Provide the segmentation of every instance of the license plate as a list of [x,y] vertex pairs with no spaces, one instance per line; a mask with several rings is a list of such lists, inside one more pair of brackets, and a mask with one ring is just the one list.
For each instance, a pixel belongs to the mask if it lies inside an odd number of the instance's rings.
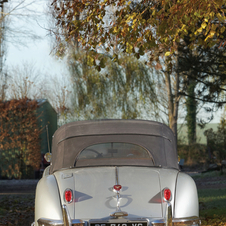
[[141,222],[143,223],[135,222],[131,222],[127,223],[91,223],[90,226],[147,226],[147,222]]

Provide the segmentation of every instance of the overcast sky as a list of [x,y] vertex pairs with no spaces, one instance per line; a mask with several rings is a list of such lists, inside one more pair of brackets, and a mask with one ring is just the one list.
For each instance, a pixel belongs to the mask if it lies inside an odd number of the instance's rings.
[[[25,63],[33,63],[44,72],[45,71],[50,73],[59,75],[65,71],[64,64],[58,60],[51,56],[51,46],[50,44],[51,40],[46,29],[48,29],[48,18],[46,15],[47,8],[47,4],[48,0],[39,0],[33,3],[31,0],[24,0],[23,4],[19,5],[22,1],[20,0],[10,0],[5,5],[7,9],[7,4],[12,8],[18,5],[19,7],[11,13],[11,16],[9,16],[9,25],[10,29],[15,30],[8,34],[6,32],[6,60],[5,64],[8,68],[13,65],[19,65]],[[35,41],[29,37],[29,32],[37,35],[41,37],[41,39]],[[26,34],[17,35],[17,30],[24,31]],[[36,18],[32,16],[36,14]],[[23,38],[19,38],[20,35]],[[22,44],[17,44],[20,42]]]

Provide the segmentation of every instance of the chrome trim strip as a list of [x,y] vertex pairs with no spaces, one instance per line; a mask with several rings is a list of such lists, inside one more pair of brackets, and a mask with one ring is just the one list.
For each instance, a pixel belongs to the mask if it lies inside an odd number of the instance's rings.
[[112,217],[118,218],[128,216],[128,213],[124,211],[116,211],[112,213],[109,215]]
[[[116,212],[122,212],[120,208],[120,191],[115,191],[117,200]],[[118,168],[116,165],[115,170],[115,185],[119,185],[118,172]]]
[[172,221],[177,222],[182,222],[191,221],[195,221],[199,220],[199,217],[193,216],[192,217],[184,218],[174,218],[174,220]]
[[43,218],[39,218],[37,222],[38,222],[38,226],[62,226],[64,225],[62,221],[63,220],[54,220]]
[[66,205],[62,205],[62,210],[63,218],[64,226],[72,226],[71,221],[68,210],[67,211],[67,206]]
[[101,219],[93,219],[88,221],[89,226],[91,224],[100,224],[98,223],[102,224],[107,223],[113,224],[122,223],[148,223],[150,222],[149,219],[143,218],[136,218],[132,219],[124,218],[119,218],[115,219],[109,218],[111,219],[107,218],[105,220]]
[[[54,220],[45,218],[42,218],[38,219],[38,226],[64,226],[64,222],[61,220]],[[82,226],[86,225],[80,220],[75,219],[77,220],[72,220],[71,223],[72,226]]]
[[196,226],[201,226],[201,219],[200,221],[199,217],[190,217],[188,218],[175,218],[173,221],[175,226],[179,225],[182,226],[180,225],[185,226],[191,226],[189,225]]
[[115,170],[115,185],[119,185],[118,174],[118,167],[116,165]]
[[170,202],[166,202],[166,206],[167,204],[166,209],[166,224],[164,225],[169,226],[173,226],[172,219],[172,207]]

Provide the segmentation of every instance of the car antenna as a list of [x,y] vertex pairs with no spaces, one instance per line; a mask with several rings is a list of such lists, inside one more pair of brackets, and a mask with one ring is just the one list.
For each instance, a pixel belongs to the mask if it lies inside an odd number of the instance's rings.
[[49,138],[48,125],[46,125],[47,139],[48,147],[48,151],[50,154],[50,147],[49,142]]

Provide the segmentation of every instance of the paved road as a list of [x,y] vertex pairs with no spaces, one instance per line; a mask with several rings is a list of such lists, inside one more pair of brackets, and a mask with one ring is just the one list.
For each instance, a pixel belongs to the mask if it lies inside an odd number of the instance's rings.
[[0,195],[11,194],[34,194],[35,192],[36,186],[38,182],[38,180],[0,180]]

